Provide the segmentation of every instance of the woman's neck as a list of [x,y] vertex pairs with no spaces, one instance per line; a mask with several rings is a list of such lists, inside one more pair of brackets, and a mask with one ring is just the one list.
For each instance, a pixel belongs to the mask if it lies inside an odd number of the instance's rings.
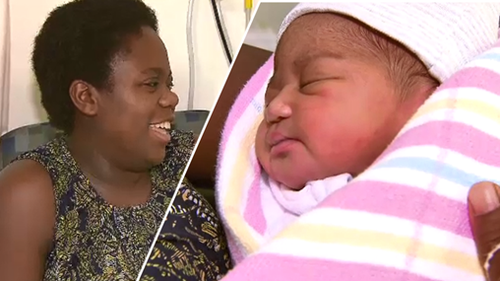
[[[146,170],[142,172],[133,171],[129,171],[113,161],[101,148],[102,140],[97,139],[89,134],[81,135],[78,131],[74,131],[68,138],[68,147],[71,154],[80,169],[89,180],[93,188],[107,201],[114,205],[136,205],[147,201],[151,195],[151,180],[149,171]],[[117,204],[112,202],[122,202]]]

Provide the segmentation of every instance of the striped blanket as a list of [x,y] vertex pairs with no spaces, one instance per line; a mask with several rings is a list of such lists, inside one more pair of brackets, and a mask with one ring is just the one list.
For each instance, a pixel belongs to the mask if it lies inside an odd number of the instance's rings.
[[222,280],[229,281],[253,280],[266,281],[284,280],[395,281],[422,281],[426,280],[475,281],[485,280],[478,262],[469,226],[466,200],[469,188],[476,182],[484,180],[500,182],[500,42],[494,48],[475,59],[445,82],[425,103],[379,159],[366,171],[343,188],[331,195],[319,206],[301,217],[270,241],[264,241],[262,234],[267,227],[260,203],[260,170],[253,148],[256,129],[262,118],[263,102],[266,83],[273,71],[272,58],[254,75],[240,94],[229,115],[224,128],[217,167],[217,202],[227,233],[231,251],[236,267]]

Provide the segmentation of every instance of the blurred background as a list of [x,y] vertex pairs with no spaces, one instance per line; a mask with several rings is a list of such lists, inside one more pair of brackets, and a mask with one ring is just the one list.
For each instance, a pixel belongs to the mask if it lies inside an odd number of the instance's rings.
[[255,13],[255,17],[248,31],[248,33],[244,40],[245,44],[263,49],[274,52],[276,45],[276,37],[283,19],[298,3],[266,3],[262,2],[257,13]]

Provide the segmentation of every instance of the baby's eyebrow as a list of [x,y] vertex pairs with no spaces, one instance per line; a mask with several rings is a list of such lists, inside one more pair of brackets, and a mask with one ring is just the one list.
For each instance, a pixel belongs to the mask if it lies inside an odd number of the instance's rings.
[[300,57],[294,61],[294,66],[298,68],[300,68],[304,66],[308,63],[317,59],[322,58],[329,58],[339,60],[343,60],[347,57],[343,54],[338,52],[336,52],[329,50],[321,50],[314,52],[310,52]]

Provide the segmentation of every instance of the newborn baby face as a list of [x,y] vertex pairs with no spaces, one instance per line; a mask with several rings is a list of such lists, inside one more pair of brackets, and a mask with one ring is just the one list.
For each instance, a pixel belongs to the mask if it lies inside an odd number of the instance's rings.
[[264,121],[259,126],[256,138],[256,153],[261,165],[271,178],[292,189],[301,189],[309,181],[345,173],[349,173],[356,176],[372,164],[388,145],[407,121],[424,101],[427,96],[415,95],[403,101],[398,91],[398,87],[389,74],[387,66],[375,50],[367,50],[366,45],[356,31],[359,27],[357,22],[338,15],[323,13],[301,16],[291,24],[279,42],[275,56],[275,72],[269,83],[265,99],[266,104]]

